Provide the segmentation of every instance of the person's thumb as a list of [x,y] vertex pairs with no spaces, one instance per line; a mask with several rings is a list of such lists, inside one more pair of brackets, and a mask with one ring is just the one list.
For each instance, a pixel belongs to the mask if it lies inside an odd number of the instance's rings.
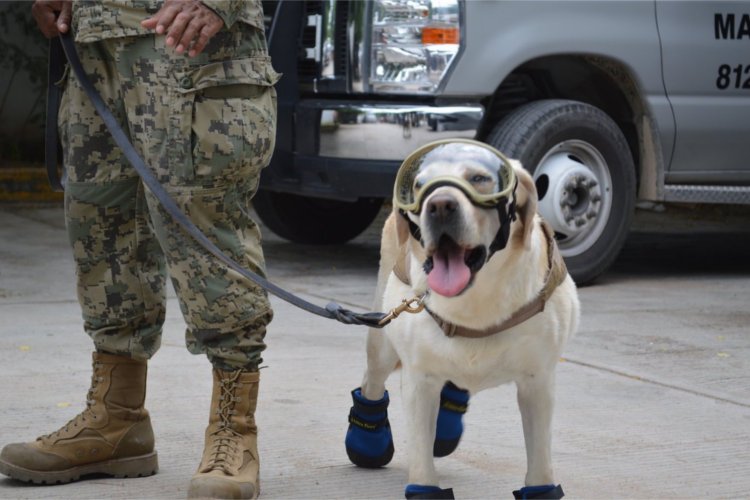
[[59,32],[64,33],[68,31],[71,22],[72,12],[72,2],[68,1],[64,1],[56,22]]

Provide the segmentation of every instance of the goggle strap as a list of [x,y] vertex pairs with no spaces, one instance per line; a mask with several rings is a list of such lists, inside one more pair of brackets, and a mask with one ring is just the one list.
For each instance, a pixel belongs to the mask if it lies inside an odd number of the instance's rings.
[[412,221],[404,210],[399,209],[399,214],[404,217],[407,222],[410,234],[423,246],[421,236],[421,232],[417,224]]
[[518,182],[518,180],[516,176],[513,189],[511,194],[512,200],[508,208],[509,213],[509,217],[511,221],[516,221],[517,217],[516,204],[516,193]]
[[509,239],[510,233],[511,222],[516,220],[516,195],[517,179],[512,192],[510,203],[501,203],[496,206],[499,214],[500,227],[496,236],[492,243],[491,243],[487,259],[488,261],[495,252],[499,251],[505,248]]

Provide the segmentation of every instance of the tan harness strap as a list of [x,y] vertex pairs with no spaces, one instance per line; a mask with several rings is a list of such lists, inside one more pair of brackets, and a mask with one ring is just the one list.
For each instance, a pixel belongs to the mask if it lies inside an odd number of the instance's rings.
[[482,330],[473,329],[456,325],[444,320],[438,316],[428,308],[425,308],[437,323],[446,336],[452,337],[456,336],[470,338],[484,338],[506,330],[518,325],[529,319],[538,313],[544,311],[545,302],[539,296],[536,299],[519,309],[509,318],[499,325]]

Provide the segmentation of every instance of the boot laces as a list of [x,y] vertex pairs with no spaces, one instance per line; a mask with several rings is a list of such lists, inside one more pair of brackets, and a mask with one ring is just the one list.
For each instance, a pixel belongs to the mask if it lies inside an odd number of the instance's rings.
[[97,385],[105,379],[99,372],[102,364],[95,362],[93,366],[93,370],[91,384],[86,397],[86,408],[80,413],[74,417],[59,429],[41,437],[38,439],[55,439],[63,433],[67,433],[71,427],[83,426],[87,419],[96,420],[97,416],[93,413],[92,408],[95,403],[94,395]]
[[218,429],[211,433],[214,437],[211,455],[208,462],[207,467],[211,469],[218,469],[230,475],[232,465],[240,451],[241,434],[235,430],[232,421],[232,416],[238,414],[235,405],[241,398],[235,395],[240,384],[237,381],[242,371],[238,370],[230,376],[220,380],[220,390],[219,407],[216,411],[219,417]]

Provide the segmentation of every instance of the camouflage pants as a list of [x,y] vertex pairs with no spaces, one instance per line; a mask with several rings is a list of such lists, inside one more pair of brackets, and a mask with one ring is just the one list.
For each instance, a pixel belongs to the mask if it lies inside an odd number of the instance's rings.
[[[86,330],[98,350],[147,360],[159,349],[165,314],[165,291],[167,271],[177,295],[187,327],[186,342],[190,353],[206,353],[213,365],[222,369],[258,369],[267,324],[273,316],[265,291],[208,255],[172,221],[118,149],[75,78],[69,75],[61,106],[59,124],[67,176],[65,207],[67,228],[77,270],[77,288]],[[269,162],[274,146],[276,119],[276,96],[272,86],[278,78],[267,57],[262,33],[254,40],[240,41],[229,32],[215,39],[197,60],[179,56],[164,46],[164,37],[140,36],[78,44],[79,54],[87,73],[145,161],[182,210],[224,251],[245,267],[264,274],[264,264],[259,229],[248,214],[249,201],[256,190],[261,169]]]

